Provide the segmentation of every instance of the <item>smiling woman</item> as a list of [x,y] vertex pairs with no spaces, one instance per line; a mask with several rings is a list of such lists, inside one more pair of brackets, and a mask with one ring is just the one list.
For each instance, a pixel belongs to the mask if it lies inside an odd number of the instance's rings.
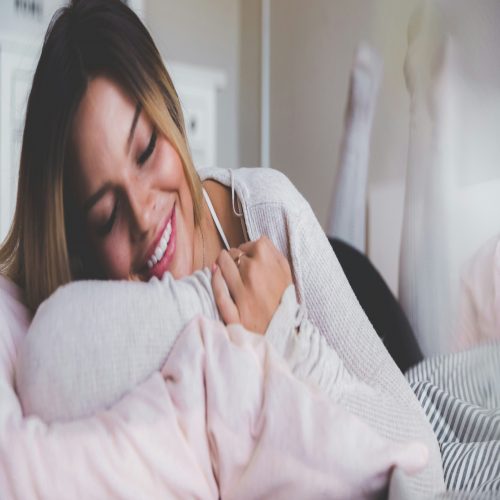
[[[84,234],[89,242],[100,269],[95,269],[96,274],[112,279],[138,278],[145,281],[153,276],[161,278],[167,269],[177,278],[191,274],[194,268],[201,267],[200,255],[194,252],[194,241],[201,234],[195,229],[193,213],[193,199],[179,154],[163,134],[158,135],[156,128],[141,108],[128,97],[114,81],[104,76],[97,76],[91,80],[75,114],[72,133],[76,161],[71,164],[70,190],[76,194],[75,201],[78,210],[84,214]],[[177,245],[183,252],[174,252]]]
[[13,224],[0,251],[0,270],[23,288],[28,305],[33,310],[60,285],[81,277],[145,278],[159,273],[171,251],[167,249],[156,264],[158,244],[165,246],[165,226],[171,223],[169,247],[173,247],[177,239],[192,250],[174,258],[172,274],[180,276],[192,271],[194,262],[203,260],[194,251],[193,240],[201,235],[195,231],[201,220],[202,208],[201,183],[192,164],[187,145],[182,112],[175,89],[152,39],[136,15],[120,2],[74,1],[70,8],[61,9],[52,21],[35,74],[28,102],[21,157],[17,204]]
[[[258,332],[278,350],[291,356],[292,371],[299,377],[312,373],[302,362],[309,352],[316,361],[318,386],[326,384],[335,403],[364,420],[392,444],[418,439],[428,447],[429,465],[409,479],[411,487],[428,494],[440,490],[443,484],[438,443],[413,393],[364,314],[311,207],[283,174],[271,169],[210,169],[195,171],[189,154],[178,97],[151,37],[136,15],[118,0],[74,0],[56,15],[46,36],[28,102],[22,150],[18,197],[14,224],[0,254],[0,273],[8,275],[24,290],[28,306],[36,313],[19,355],[15,381],[25,411],[52,418],[79,417],[106,408],[163,366],[183,327],[198,314],[245,327],[248,338]],[[224,392],[230,371],[223,371],[218,386]],[[210,435],[202,422],[195,434]],[[298,338],[302,346],[296,352],[290,348]],[[244,394],[228,394],[235,400],[245,400]],[[353,438],[351,452],[357,451],[357,437]],[[182,362],[188,366],[193,362],[188,354]]]

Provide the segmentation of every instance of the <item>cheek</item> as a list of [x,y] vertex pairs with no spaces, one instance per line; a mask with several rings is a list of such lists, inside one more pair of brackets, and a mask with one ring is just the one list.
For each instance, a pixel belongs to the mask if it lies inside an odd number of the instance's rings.
[[131,250],[129,240],[124,234],[116,233],[111,235],[102,242],[97,245],[97,257],[108,279],[127,279],[131,268]]
[[171,190],[178,190],[186,181],[181,160],[176,151],[166,139],[162,139],[159,144],[158,165],[158,172],[160,181],[163,186]]
[[195,238],[193,200],[187,179],[179,155],[167,140],[162,141],[161,153],[162,189],[164,192],[174,193],[177,203],[177,243],[176,256],[170,269],[175,278],[179,278],[192,273],[193,257]]

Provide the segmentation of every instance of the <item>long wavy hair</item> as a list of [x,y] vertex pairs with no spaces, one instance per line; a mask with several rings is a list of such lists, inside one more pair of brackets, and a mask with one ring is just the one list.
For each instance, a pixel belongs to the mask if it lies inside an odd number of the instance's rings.
[[81,237],[83,233],[81,222],[72,208],[72,197],[69,189],[68,166],[72,160],[71,130],[75,113],[90,80],[99,75],[105,75],[113,79],[140,106],[160,133],[166,137],[179,154],[193,199],[195,225],[199,224],[202,207],[201,183],[193,164],[187,143],[183,116],[177,93],[160,55],[149,33],[135,13],[119,0],[73,0],[69,5],[57,11],[48,28],[28,99],[22,144],[17,197],[14,219],[7,236],[0,249],[0,272],[16,282],[24,291],[26,303],[33,310],[59,286],[76,279],[97,277],[89,258],[90,253]]

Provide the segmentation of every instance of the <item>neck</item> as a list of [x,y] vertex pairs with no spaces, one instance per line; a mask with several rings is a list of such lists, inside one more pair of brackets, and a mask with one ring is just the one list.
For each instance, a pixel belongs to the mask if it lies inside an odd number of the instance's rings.
[[[227,187],[213,180],[207,180],[202,183],[210,198],[229,243],[233,247],[237,247],[245,241],[241,220],[233,213],[231,195],[231,190]],[[220,253],[225,247],[216,227],[207,204],[203,198],[203,206],[202,219],[199,226],[196,228],[193,257],[193,269],[200,269],[203,267],[211,267],[216,260]]]
[[207,205],[204,202],[201,222],[195,231],[195,240],[193,256],[193,270],[197,270],[206,267],[210,268],[217,258],[224,247]]

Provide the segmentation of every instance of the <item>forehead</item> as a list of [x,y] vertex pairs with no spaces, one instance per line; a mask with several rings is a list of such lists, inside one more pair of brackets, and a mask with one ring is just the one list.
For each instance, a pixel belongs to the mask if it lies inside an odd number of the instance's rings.
[[131,122],[135,109],[134,103],[116,83],[107,77],[96,77],[90,81],[77,109],[74,120],[72,134],[75,147],[79,156],[84,155],[88,152],[89,146],[91,150],[96,148],[100,149],[104,146],[112,146],[112,140],[127,138]]
[[77,109],[73,122],[72,133],[72,139],[75,155],[76,176],[80,184],[87,192],[92,186],[104,181],[111,175],[113,167],[120,165],[126,156],[127,150],[127,141],[135,111],[135,104],[119,85],[107,77],[101,76],[94,78],[90,81]]

